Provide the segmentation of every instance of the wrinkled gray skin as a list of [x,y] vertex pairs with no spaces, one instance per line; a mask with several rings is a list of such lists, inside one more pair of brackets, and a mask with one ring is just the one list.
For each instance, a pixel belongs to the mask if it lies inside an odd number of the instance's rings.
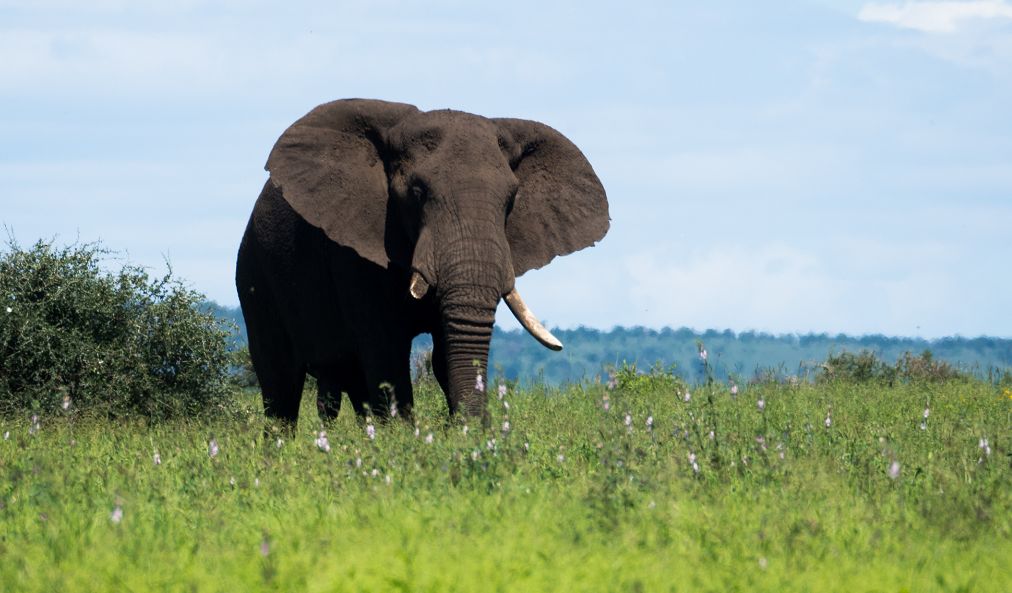
[[[476,375],[485,373],[495,312],[500,299],[514,288],[514,277],[602,239],[609,226],[606,194],[588,162],[575,146],[555,130],[533,121],[487,118],[450,110],[422,112],[409,105],[357,99],[322,104],[291,126],[277,141],[266,166],[271,175],[256,203],[238,252],[236,284],[249,335],[250,354],[262,389],[266,416],[294,427],[306,373],[319,379],[318,405],[325,418],[338,414],[342,392],[347,393],[357,413],[387,416],[394,401],[401,416],[410,418],[413,401],[409,360],[412,337],[427,331],[433,335],[433,371],[446,396],[450,414],[485,415],[485,394],[475,391]],[[413,297],[409,288],[413,272],[421,276]]]

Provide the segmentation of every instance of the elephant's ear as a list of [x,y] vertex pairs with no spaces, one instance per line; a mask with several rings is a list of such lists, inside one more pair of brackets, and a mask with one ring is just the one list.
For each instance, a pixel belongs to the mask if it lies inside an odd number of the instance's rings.
[[520,184],[513,208],[506,222],[506,232],[512,254],[515,275],[544,266],[556,256],[568,254],[592,245],[604,237],[609,227],[608,205],[605,190],[590,164],[578,148],[559,132],[546,125],[534,121],[515,119],[495,119],[502,133],[502,142],[511,153],[511,165]]
[[393,232],[387,237],[387,230],[394,226],[388,219],[387,210],[389,198],[387,177],[382,152],[384,131],[405,117],[418,111],[413,105],[372,100],[349,99],[331,102],[318,106],[288,128],[277,141],[270,154],[266,166],[273,183],[281,189],[284,197],[297,213],[340,245],[352,248],[361,256],[384,267],[393,259],[407,259],[411,254],[394,253],[402,250]]

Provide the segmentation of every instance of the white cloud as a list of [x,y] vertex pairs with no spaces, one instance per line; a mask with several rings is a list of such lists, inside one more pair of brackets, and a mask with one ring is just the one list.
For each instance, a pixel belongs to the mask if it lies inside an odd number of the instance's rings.
[[1002,0],[975,0],[964,2],[951,1],[907,2],[900,4],[868,3],[863,6],[857,15],[861,21],[890,23],[899,27],[933,33],[952,33],[968,22],[973,21],[996,19],[1012,19],[1012,6]]

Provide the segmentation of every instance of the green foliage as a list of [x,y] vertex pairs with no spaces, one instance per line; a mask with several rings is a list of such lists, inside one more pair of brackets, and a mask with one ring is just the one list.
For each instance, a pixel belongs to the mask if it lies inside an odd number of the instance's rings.
[[874,352],[865,350],[858,353],[844,352],[836,354],[830,354],[819,370],[816,376],[817,381],[824,382],[839,381],[855,383],[876,383],[886,385],[892,385],[896,379],[896,369],[879,359]]
[[[416,426],[398,421],[375,425],[374,437],[348,413],[324,427],[315,418],[315,394],[307,390],[297,434],[263,440],[261,416],[172,420],[155,424],[55,416],[33,430],[27,418],[0,420],[0,476],[0,590],[23,592],[77,590],[180,591],[778,591],[1012,591],[1012,501],[1008,464],[1012,402],[988,382],[974,381],[884,386],[868,383],[744,384],[736,396],[718,382],[696,387],[688,401],[659,378],[649,385],[635,373],[627,373],[628,387],[589,383],[561,388],[508,389],[502,400],[490,384],[491,429],[446,422],[444,397],[428,383],[416,391]],[[212,438],[219,454],[208,455]]]
[[930,350],[924,350],[921,355],[913,355],[907,351],[896,363],[897,375],[903,380],[910,382],[930,382],[939,383],[966,378],[964,374],[956,370],[952,365],[945,361],[936,360]]
[[248,346],[244,344],[231,349],[228,353],[229,367],[229,375],[230,383],[239,388],[246,389],[256,388],[259,384],[254,370]]
[[666,390],[672,393],[683,393],[686,389],[686,383],[675,374],[675,366],[666,368],[660,363],[655,363],[646,374],[639,370],[636,364],[623,361],[622,365],[609,373],[610,381],[614,381],[613,386],[626,393],[633,394],[640,394],[662,390]]
[[203,297],[169,275],[153,279],[141,268],[125,265],[117,274],[104,273],[100,267],[101,258],[109,253],[96,245],[78,245],[60,248],[41,241],[24,250],[10,239],[5,253],[0,253],[0,414],[58,410],[65,401],[75,409],[89,409],[117,415],[136,414],[156,418],[197,411],[220,410],[227,404],[227,376],[229,359],[226,344],[230,331],[210,313],[198,309]]
[[909,352],[904,353],[894,365],[889,365],[872,352],[866,350],[856,354],[847,352],[831,354],[821,366],[816,376],[817,381],[824,382],[839,381],[857,383],[873,383],[890,385],[897,381],[911,383],[942,383],[954,380],[964,380],[968,377],[946,362],[934,359],[931,351],[925,350],[921,355],[914,355]]

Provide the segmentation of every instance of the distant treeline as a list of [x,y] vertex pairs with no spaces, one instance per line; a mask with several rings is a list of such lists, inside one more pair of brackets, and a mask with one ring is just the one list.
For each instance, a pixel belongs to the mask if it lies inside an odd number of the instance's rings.
[[[705,376],[699,353],[700,346],[706,349],[708,362],[715,377],[723,381],[732,377],[741,382],[772,373],[782,377],[810,375],[832,353],[870,351],[883,361],[894,362],[906,352],[917,354],[929,349],[935,359],[947,361],[959,369],[985,376],[990,368],[1007,369],[1012,367],[1012,339],[951,337],[933,340],[872,335],[857,337],[840,334],[775,335],[757,332],[708,331],[700,332],[685,328],[656,330],[640,327],[617,327],[608,331],[586,328],[552,331],[566,346],[562,352],[549,352],[521,329],[508,331],[495,327],[490,358],[491,375],[524,382],[541,381],[552,384],[607,376],[609,369],[632,363],[645,372],[658,364],[690,381],[699,381]],[[208,303],[207,308],[240,328],[235,343],[243,346],[247,339],[240,309]],[[431,348],[430,335],[420,335],[415,341],[416,352]]]

